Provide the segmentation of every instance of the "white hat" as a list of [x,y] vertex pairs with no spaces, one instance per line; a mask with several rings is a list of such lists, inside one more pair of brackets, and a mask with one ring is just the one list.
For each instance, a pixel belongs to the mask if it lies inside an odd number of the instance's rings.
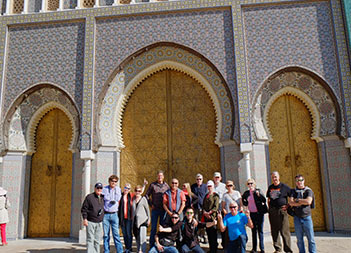
[[215,172],[214,175],[214,177],[221,177],[221,173],[219,172]]
[[196,176],[196,178],[203,178],[202,174],[198,173]]
[[7,193],[7,191],[1,187],[0,188],[0,196],[6,195]]
[[210,180],[207,182],[207,186],[214,186],[214,182],[211,180]]

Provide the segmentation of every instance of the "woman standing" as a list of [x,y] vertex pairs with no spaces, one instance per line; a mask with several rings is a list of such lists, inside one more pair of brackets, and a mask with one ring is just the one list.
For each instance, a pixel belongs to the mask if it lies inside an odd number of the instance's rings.
[[247,182],[248,190],[243,193],[242,197],[242,201],[243,205],[248,207],[253,224],[252,232],[253,244],[253,248],[250,252],[257,252],[257,231],[259,236],[259,244],[261,253],[264,253],[264,242],[263,231],[264,215],[267,211],[266,199],[263,193],[260,189],[256,188],[256,182],[252,179],[248,179]]
[[184,216],[186,211],[186,210],[193,207],[193,205],[196,205],[198,201],[198,197],[193,193],[192,194],[191,188],[189,183],[184,183],[182,187],[182,191],[183,191],[186,197],[185,209],[184,207],[183,212]]
[[229,179],[226,183],[227,192],[223,195],[222,203],[222,208],[224,215],[224,216],[232,211],[230,209],[229,207],[231,202],[232,203],[233,201],[237,202],[237,203],[239,207],[239,212],[242,206],[241,199],[241,195],[239,191],[234,190],[235,188],[234,182],[230,180]]
[[[125,252],[128,253],[132,252],[132,242],[133,238],[132,233],[132,229],[133,221],[132,223],[133,215],[133,210],[132,210],[134,194],[131,190],[131,186],[128,182],[127,184],[126,182],[119,205],[119,216],[120,226],[121,226],[124,239],[125,247]],[[144,190],[145,186],[147,183],[146,179],[144,179],[144,187],[142,187],[142,193]]]
[[[203,222],[214,222],[214,224],[216,224],[217,214],[217,213],[219,209],[219,196],[214,190],[214,182],[210,179],[207,183],[208,192],[205,197],[204,199],[203,206]],[[217,251],[218,246],[217,239],[217,229],[215,225],[214,225],[210,227],[206,227],[206,232],[207,232],[210,249],[209,253],[216,253]]]
[[9,201],[6,195],[7,193],[7,191],[1,187],[0,188],[0,227],[1,233],[2,245],[0,246],[4,246],[8,245],[7,241],[6,240],[6,225],[9,221],[8,212],[7,208],[8,209],[10,205]]
[[139,253],[144,252],[142,253],[146,252],[147,245],[146,244],[147,228],[150,224],[151,219],[149,207],[147,199],[143,196],[141,195],[143,191],[143,187],[139,186],[138,184],[135,188],[135,195],[133,199],[133,233],[136,239],[137,247],[137,252]]

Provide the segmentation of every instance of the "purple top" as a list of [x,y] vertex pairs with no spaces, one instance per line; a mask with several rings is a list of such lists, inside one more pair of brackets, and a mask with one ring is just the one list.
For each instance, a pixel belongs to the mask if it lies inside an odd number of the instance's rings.
[[117,212],[118,210],[119,202],[121,198],[121,191],[120,187],[116,186],[116,187],[112,189],[109,185],[104,187],[102,193],[104,196],[104,210],[107,212]]

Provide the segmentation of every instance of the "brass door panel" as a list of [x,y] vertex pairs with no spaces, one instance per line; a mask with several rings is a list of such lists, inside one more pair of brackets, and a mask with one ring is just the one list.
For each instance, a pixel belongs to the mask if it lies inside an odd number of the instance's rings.
[[28,233],[28,237],[54,237],[69,236],[70,231],[71,197],[72,169],[72,153],[68,150],[72,132],[71,123],[65,114],[61,110],[55,109],[46,114],[41,120],[36,131],[36,152],[32,158],[30,196],[29,208]]
[[[311,140],[312,124],[312,120],[309,112],[303,103],[295,97],[290,95],[285,95],[276,100],[271,108],[269,115],[269,124],[273,140],[269,146],[271,171],[275,170],[279,172],[281,177],[281,181],[288,184],[291,187],[295,187],[294,177],[298,174],[303,174],[306,180],[306,185],[310,187],[314,191],[315,197],[315,209],[312,210],[313,221],[315,230],[325,230],[325,218],[323,205],[323,201],[320,169],[319,164],[317,145],[315,141]],[[291,218],[289,226],[293,227],[293,222]]]
[[215,112],[211,101],[204,88],[192,78],[177,71],[165,70],[152,75],[136,88],[128,102],[124,113],[122,125],[125,146],[121,154],[121,184],[128,182],[134,186],[142,183],[144,176],[150,183],[156,179],[156,171],[161,169],[165,171],[165,177],[168,182],[173,177],[177,177],[181,183],[186,182],[193,182],[196,174],[200,172],[207,176],[212,177],[214,171],[220,170],[220,162],[219,148],[214,143],[216,128],[216,121]]

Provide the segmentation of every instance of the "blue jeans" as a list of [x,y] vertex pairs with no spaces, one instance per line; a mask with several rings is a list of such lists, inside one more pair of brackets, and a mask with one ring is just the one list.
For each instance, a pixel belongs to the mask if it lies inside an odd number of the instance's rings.
[[132,220],[124,219],[121,222],[121,226],[124,239],[125,245],[125,247],[127,251],[131,251],[132,249],[132,239],[133,241],[132,232]]
[[193,252],[198,253],[205,253],[199,245],[197,245],[191,249],[185,244],[184,244],[181,249],[181,252],[184,253],[189,253]]
[[307,237],[308,241],[308,248],[310,253],[316,253],[316,246],[314,238],[314,234],[312,217],[308,216],[304,218],[300,218],[296,216],[294,216],[294,221],[295,231],[297,239],[297,245],[300,253],[305,253],[305,247],[303,238],[304,234],[304,232]]
[[252,233],[253,246],[252,248],[255,252],[257,249],[257,233],[259,237],[259,246],[261,251],[264,251],[264,241],[263,228],[264,218],[264,214],[258,213],[254,213],[253,212],[249,214],[252,220],[253,224],[254,227],[251,229]]
[[226,252],[231,253],[246,253],[246,244],[248,239],[246,235],[242,234],[237,238],[238,239],[232,241],[230,240],[228,244],[228,247]]
[[[164,247],[164,251],[161,252],[165,253],[179,253],[177,249],[173,246],[167,246],[169,247],[164,246],[163,249]],[[159,252],[156,246],[153,246],[149,251],[149,253],[159,253]]]
[[110,238],[110,226],[111,228],[115,246],[117,252],[123,252],[123,247],[120,239],[119,230],[119,221],[117,213],[109,214],[105,213],[103,221],[103,228],[104,234],[103,238],[104,242],[104,251],[105,253],[109,253],[110,251],[110,244],[109,246]]
[[155,241],[155,237],[157,229],[157,225],[159,218],[160,220],[160,224],[163,224],[162,220],[164,217],[165,212],[166,211],[162,210],[153,209],[151,213],[151,228],[150,239],[149,243],[150,247],[154,246]]

